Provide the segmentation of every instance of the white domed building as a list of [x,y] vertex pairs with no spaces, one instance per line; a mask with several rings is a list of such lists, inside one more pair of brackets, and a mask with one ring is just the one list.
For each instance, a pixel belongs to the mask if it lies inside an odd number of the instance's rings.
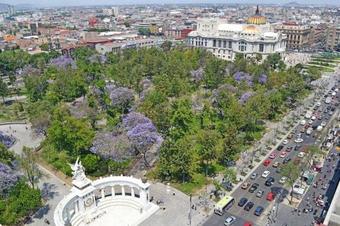
[[150,184],[134,177],[118,176],[111,176],[92,181],[86,177],[82,164],[77,160],[75,164],[71,166],[73,171],[73,186],[70,194],[64,197],[57,206],[54,213],[54,222],[56,226],[65,226],[69,225],[76,226],[133,226],[139,224],[156,212],[160,207],[150,202],[149,189]]

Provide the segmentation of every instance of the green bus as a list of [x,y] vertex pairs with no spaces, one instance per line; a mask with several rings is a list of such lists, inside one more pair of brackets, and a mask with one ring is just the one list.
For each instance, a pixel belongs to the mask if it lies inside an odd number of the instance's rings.
[[222,216],[223,215],[225,210],[227,210],[232,207],[232,206],[235,202],[234,198],[230,196],[224,196],[220,201],[216,203],[214,210],[214,213]]

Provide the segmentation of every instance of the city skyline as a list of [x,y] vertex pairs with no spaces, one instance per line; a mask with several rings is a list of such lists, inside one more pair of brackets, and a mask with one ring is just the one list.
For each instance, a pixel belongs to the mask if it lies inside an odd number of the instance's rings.
[[[140,4],[160,4],[161,1],[151,0],[144,0],[140,1],[134,0],[120,0],[116,1],[110,0],[101,0],[97,1],[85,0],[61,0],[52,2],[48,0],[42,0],[38,3],[34,1],[28,0],[4,0],[0,2],[0,3],[16,5],[19,4],[28,4],[36,6],[68,6],[91,5],[117,5]],[[207,4],[230,4],[234,3],[239,4],[279,4],[277,5],[290,3],[292,2],[300,4],[304,4],[327,5],[339,5],[339,1],[335,0],[324,1],[310,0],[298,0],[294,1],[290,0],[282,0],[278,1],[270,0],[264,0],[260,1],[256,0],[235,0],[231,1],[215,0],[207,0],[203,1],[195,0],[168,0],[161,2],[161,4],[200,4],[198,3]]]

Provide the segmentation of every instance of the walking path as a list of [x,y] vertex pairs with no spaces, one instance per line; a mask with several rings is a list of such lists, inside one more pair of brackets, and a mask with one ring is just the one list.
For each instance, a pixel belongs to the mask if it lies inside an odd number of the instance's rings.
[[[43,166],[39,165],[40,170],[42,171],[43,175],[38,185],[42,192],[42,195],[45,202],[44,206],[38,211],[37,211],[32,220],[26,225],[39,226],[46,225],[43,220],[47,219],[50,223],[50,225],[54,225],[53,220],[53,216],[54,210],[56,206],[63,197],[69,193],[70,187],[66,184],[51,171],[47,169]],[[26,146],[31,148],[35,148],[39,146],[41,142],[44,138],[40,136],[36,136],[32,131],[30,125],[26,124],[8,124],[4,125],[0,125],[0,130],[9,135],[13,135],[16,139],[16,143],[9,149],[19,155],[21,155],[23,146]]]

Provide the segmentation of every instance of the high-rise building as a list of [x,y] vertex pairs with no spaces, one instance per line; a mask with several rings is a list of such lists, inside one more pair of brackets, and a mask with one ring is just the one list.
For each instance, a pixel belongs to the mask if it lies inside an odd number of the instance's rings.
[[338,51],[340,51],[340,25],[333,25],[329,27],[328,26],[326,37],[326,43],[327,49]]
[[112,7],[113,16],[116,17],[120,16],[119,15],[119,8],[117,7]]

